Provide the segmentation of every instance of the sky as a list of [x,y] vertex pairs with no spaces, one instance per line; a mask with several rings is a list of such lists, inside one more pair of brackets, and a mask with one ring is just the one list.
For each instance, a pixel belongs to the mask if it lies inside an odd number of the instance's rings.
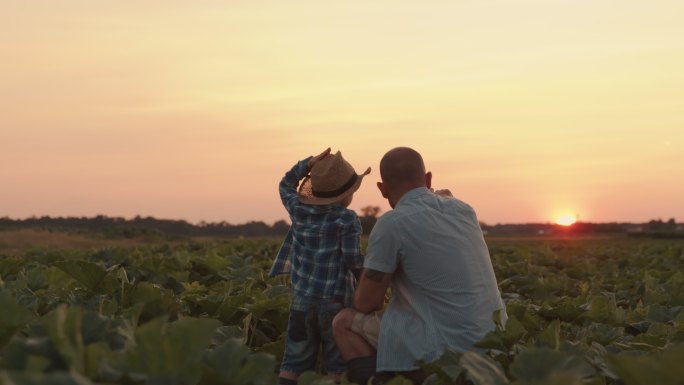
[[295,162],[332,146],[359,171],[372,167],[350,207],[380,206],[383,212],[390,209],[377,190],[380,158],[395,146],[411,146],[422,154],[436,188],[449,188],[455,196],[474,207],[480,220],[489,223],[551,222],[564,213],[592,222],[684,219],[684,4],[681,0],[637,1],[574,0],[324,1],[141,1],[7,0],[0,7],[0,217],[61,216],[144,216],[214,222],[274,221],[288,217],[278,198],[278,181]]

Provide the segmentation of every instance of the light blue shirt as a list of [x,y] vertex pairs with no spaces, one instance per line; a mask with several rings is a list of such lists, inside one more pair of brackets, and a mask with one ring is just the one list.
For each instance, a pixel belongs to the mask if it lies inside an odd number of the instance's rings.
[[[380,218],[371,232],[364,267],[387,273],[394,273],[391,284],[393,297],[382,318],[377,351],[377,371],[407,371],[416,369],[417,360],[434,361],[448,348],[459,351],[467,351],[488,332],[496,328],[492,318],[494,310],[505,309],[497,284],[490,258],[475,212],[469,205],[457,199],[437,196],[426,188],[416,188],[405,194],[394,208]],[[503,322],[507,318],[502,311]]]

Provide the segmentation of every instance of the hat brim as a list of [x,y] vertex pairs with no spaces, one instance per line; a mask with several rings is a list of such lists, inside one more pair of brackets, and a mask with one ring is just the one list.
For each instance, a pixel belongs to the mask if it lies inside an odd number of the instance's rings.
[[364,173],[357,176],[357,180],[349,189],[335,197],[328,197],[322,198],[314,196],[310,177],[308,176],[301,182],[298,192],[298,196],[301,203],[313,205],[326,205],[338,202],[343,199],[352,194],[359,189],[364,177],[370,173],[371,169],[369,166]]

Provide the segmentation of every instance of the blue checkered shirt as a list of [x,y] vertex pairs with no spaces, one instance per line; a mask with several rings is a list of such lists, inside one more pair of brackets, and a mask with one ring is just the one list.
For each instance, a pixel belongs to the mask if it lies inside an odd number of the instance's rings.
[[355,280],[351,270],[363,268],[363,258],[360,249],[361,224],[355,212],[339,205],[310,205],[301,203],[298,198],[297,188],[300,180],[308,174],[308,158],[297,163],[282,179],[279,186],[280,197],[290,216],[292,223],[268,276],[290,273],[294,295],[299,297],[331,299],[339,301],[350,307],[355,284]]

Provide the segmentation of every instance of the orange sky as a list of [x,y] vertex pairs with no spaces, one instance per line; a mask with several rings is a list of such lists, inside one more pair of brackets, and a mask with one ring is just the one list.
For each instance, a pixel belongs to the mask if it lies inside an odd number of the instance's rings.
[[438,188],[447,188],[472,205],[485,223],[551,221],[562,213],[576,213],[584,221],[645,221],[655,218],[684,220],[684,3],[680,0],[641,1],[529,0],[323,2],[319,1],[61,1],[8,1],[0,5],[0,44],[3,54],[0,83],[0,216],[67,215],[151,216],[237,223],[249,220],[273,221],[287,217],[277,197],[277,182],[295,161],[332,145],[360,170],[370,165],[374,169],[357,194],[351,208],[375,205],[388,209],[374,186],[379,177],[378,162],[386,150],[398,145],[412,146],[422,153]]

